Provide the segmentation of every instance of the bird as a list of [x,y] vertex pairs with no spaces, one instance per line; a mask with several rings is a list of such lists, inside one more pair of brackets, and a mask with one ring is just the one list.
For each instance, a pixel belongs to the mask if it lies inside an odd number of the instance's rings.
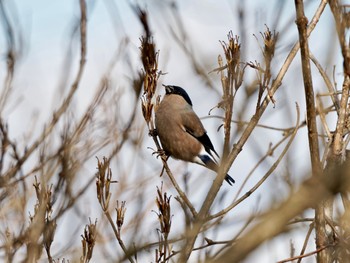
[[[166,155],[181,160],[198,164],[203,166],[213,171],[218,172],[218,165],[215,156],[219,158],[218,154],[215,150],[213,145],[202,123],[197,115],[194,111],[192,102],[186,91],[182,87],[171,85],[163,85],[165,88],[165,95],[155,111],[155,128],[163,149]],[[230,185],[236,182],[228,173],[225,178],[226,182]]]

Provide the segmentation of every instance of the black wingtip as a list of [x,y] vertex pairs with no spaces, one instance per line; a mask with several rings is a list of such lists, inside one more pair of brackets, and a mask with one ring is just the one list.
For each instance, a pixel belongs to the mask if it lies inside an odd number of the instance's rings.
[[235,183],[235,181],[231,176],[227,174],[225,178],[226,182],[230,185],[231,185],[232,187],[233,183]]

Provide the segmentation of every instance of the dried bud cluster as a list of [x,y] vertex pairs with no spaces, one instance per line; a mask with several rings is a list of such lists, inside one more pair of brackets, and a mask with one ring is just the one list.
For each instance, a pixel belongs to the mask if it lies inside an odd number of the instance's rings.
[[96,242],[97,230],[96,232],[97,219],[94,224],[91,223],[91,219],[90,221],[90,224],[86,225],[84,231],[84,235],[81,235],[82,239],[82,243],[83,255],[80,259],[80,262],[83,263],[87,263],[91,260],[95,243]]
[[38,241],[41,235],[43,236],[43,245],[47,253],[49,259],[52,259],[50,250],[53,242],[56,229],[57,225],[55,220],[52,219],[52,208],[53,204],[52,189],[52,185],[42,188],[36,177],[33,185],[35,189],[37,199],[37,203],[34,207],[34,215],[30,215],[30,220],[31,224],[27,232],[27,238],[28,260],[31,260],[40,258],[42,247]]
[[108,210],[109,203],[111,195],[110,191],[110,187],[112,175],[112,172],[109,166],[109,160],[105,157],[103,157],[103,161],[100,161],[97,157],[98,163],[98,168],[97,166],[98,171],[96,175],[97,198],[103,210],[106,211]]
[[[238,90],[242,83],[244,70],[240,66],[241,61],[240,60],[240,50],[241,46],[239,43],[239,36],[233,36],[231,30],[228,35],[228,43],[221,41],[220,42],[224,51],[225,56],[226,60],[226,65],[227,73],[225,77],[223,71],[221,78],[224,89],[223,91],[224,97],[231,95],[233,95],[233,91],[228,87],[233,87]],[[220,67],[222,67],[222,59],[220,56],[219,62]]]
[[157,195],[156,202],[158,209],[158,213],[157,211],[158,218],[160,225],[160,229],[158,229],[159,233],[159,239],[158,248],[155,250],[156,262],[167,262],[169,257],[171,253],[171,249],[168,242],[168,237],[170,232],[171,226],[171,217],[172,219],[170,203],[171,196],[168,197],[166,192],[162,193],[162,189],[157,188]]
[[126,201],[122,201],[120,207],[119,205],[119,201],[117,201],[117,209],[116,207],[117,217],[116,223],[117,225],[119,233],[124,222],[124,218],[126,210],[125,204],[126,206]]
[[155,44],[152,39],[148,23],[147,14],[143,10],[138,10],[139,18],[144,28],[145,36],[140,38],[141,44],[140,50],[141,52],[141,58],[143,66],[144,74],[144,89],[141,106],[142,106],[142,112],[146,122],[150,130],[153,130],[152,115],[153,110],[154,106],[152,102],[157,86],[157,82],[159,78],[158,67],[158,61],[159,53],[156,49]]
[[273,55],[274,57],[275,50],[275,46],[278,39],[278,31],[277,34],[274,30],[273,34],[269,29],[268,27],[267,27],[265,32],[262,35],[264,42],[264,46],[263,53],[266,61],[265,62],[266,64],[268,60],[269,61],[271,62]]
[[164,234],[165,238],[167,238],[170,231],[171,225],[171,214],[170,201],[171,197],[172,196],[168,197],[166,192],[162,195],[161,189],[157,188],[157,191],[158,195],[156,199],[156,201],[158,208],[159,212],[157,213],[161,228],[160,229],[161,233]]

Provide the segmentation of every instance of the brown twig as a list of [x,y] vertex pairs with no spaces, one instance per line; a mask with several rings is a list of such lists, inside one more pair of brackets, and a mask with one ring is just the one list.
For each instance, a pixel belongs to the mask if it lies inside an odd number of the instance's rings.
[[315,254],[317,254],[317,255],[321,252],[327,248],[331,247],[333,245],[326,245],[324,246],[323,246],[311,252],[301,255],[293,257],[280,261],[276,262],[279,263],[283,263],[288,262],[299,259],[299,260],[303,258],[311,256]]
[[311,60],[317,68],[319,71],[327,87],[329,94],[330,97],[337,112],[337,114],[339,114],[340,104],[337,94],[337,93],[329,78],[319,62],[318,61],[313,55],[310,51],[309,54],[309,56]]
[[[302,249],[300,253],[300,256],[304,255],[309,239],[314,228],[314,219],[311,224],[310,223],[309,228],[305,238],[304,243]],[[301,262],[301,258],[299,258],[297,263],[300,263]]]
[[[315,177],[319,177],[323,175],[319,155],[318,132],[317,130],[316,115],[315,97],[314,95],[309,56],[309,50],[307,32],[307,27],[308,21],[304,13],[304,6],[302,0],[295,0],[296,12],[296,22],[299,33],[299,38],[301,54],[301,59],[303,76],[305,93],[307,116],[308,137],[312,171],[312,175]],[[318,248],[327,244],[327,236],[325,228],[325,204],[321,202],[315,209],[315,218],[316,240],[316,247]],[[323,249],[317,256],[319,262],[329,262],[329,256]]]

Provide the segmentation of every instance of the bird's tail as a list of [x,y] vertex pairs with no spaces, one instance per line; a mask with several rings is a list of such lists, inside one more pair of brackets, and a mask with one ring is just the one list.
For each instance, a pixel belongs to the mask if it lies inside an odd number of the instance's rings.
[[[216,172],[218,172],[218,166],[209,156],[205,155],[201,155],[200,158],[207,168],[208,168]],[[232,186],[233,183],[235,183],[235,181],[230,175],[226,174],[225,180],[228,184]]]
[[235,183],[235,180],[229,175],[227,173],[225,179],[228,184],[232,186],[233,183]]

